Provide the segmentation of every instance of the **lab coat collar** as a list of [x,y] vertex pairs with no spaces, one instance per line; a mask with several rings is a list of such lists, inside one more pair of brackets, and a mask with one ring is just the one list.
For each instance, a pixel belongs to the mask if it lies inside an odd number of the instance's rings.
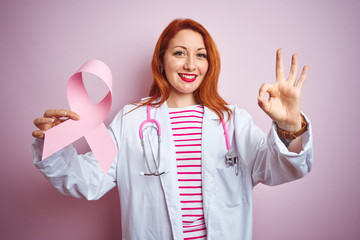
[[207,107],[205,105],[204,107],[204,117],[209,118],[207,119],[219,120],[219,118],[217,114],[213,111]]

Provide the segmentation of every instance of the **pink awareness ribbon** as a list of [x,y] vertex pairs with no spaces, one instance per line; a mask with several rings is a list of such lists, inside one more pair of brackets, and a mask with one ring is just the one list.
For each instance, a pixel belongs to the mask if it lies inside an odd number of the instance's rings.
[[[68,80],[67,87],[67,94],[68,100],[71,110],[80,115],[80,120],[76,120],[69,119],[45,132],[43,152],[42,159],[44,159],[68,145],[84,136],[104,173],[106,174],[111,166],[117,154],[117,149],[114,142],[106,128],[104,121],[110,110],[112,102],[112,73],[106,64],[99,60],[89,60]],[[109,90],[108,94],[97,104],[93,105],[85,88],[82,77],[82,72],[90,73],[98,77],[104,81]]]

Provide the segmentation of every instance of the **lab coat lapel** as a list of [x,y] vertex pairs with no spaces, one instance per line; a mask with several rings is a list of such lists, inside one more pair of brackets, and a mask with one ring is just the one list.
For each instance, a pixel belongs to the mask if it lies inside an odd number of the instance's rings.
[[160,176],[161,182],[163,189],[167,205],[169,217],[170,218],[174,239],[183,239],[182,220],[181,212],[180,199],[178,187],[177,168],[176,163],[175,148],[173,138],[171,132],[171,126],[167,104],[165,101],[159,108],[155,108],[155,114],[154,118],[158,120],[161,127],[161,147],[160,152],[161,162],[160,171],[166,171],[167,173]]
[[204,114],[202,128],[202,179],[203,201],[203,205],[206,224],[209,227],[209,212],[211,204],[213,199],[213,195],[216,194],[216,188],[215,177],[217,155],[216,151],[218,147],[216,143],[219,137],[216,130],[218,129],[219,123],[219,119],[217,115],[213,111],[206,107],[204,107]]

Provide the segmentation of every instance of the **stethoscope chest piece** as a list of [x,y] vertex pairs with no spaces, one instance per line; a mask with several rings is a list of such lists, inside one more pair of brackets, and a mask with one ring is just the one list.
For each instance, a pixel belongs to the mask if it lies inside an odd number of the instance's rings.
[[225,158],[226,164],[230,167],[234,167],[236,176],[238,176],[239,168],[240,163],[239,162],[238,157],[232,155],[234,154],[229,150],[227,154],[226,153]]
[[226,153],[225,158],[226,164],[230,167],[234,167],[236,176],[238,176],[239,169],[240,165],[238,158],[239,157],[234,156],[231,150],[231,146],[230,144],[229,137],[227,129],[225,120],[223,118],[222,120],[222,124],[223,126],[226,143],[227,151],[227,155]]

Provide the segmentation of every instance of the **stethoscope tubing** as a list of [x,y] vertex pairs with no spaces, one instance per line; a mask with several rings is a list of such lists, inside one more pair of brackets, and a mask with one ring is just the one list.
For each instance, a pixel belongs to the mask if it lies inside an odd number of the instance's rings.
[[225,121],[223,118],[222,121],[221,120],[223,128],[226,141],[226,146],[228,151],[232,150],[231,149],[230,143],[229,139],[228,132]]
[[[139,128],[139,135],[146,160],[146,162],[148,169],[150,173],[139,172],[141,176],[159,176],[167,172],[160,172],[160,155],[161,131],[161,127],[159,123],[156,119],[151,118],[151,106],[147,104],[147,119],[141,123],[141,124]],[[158,161],[157,165],[154,157],[154,163],[156,167],[156,169],[153,173],[150,169],[146,154],[143,137],[143,133],[144,127],[147,123],[153,123],[156,125],[158,138],[158,153],[157,155]],[[238,175],[239,165],[237,158],[232,155],[231,147],[229,139],[228,131],[226,125],[226,123],[224,119],[221,120],[224,132],[226,142],[227,154],[225,155],[226,163],[231,166],[235,166],[235,171],[236,175]]]
[[143,139],[143,129],[144,125],[150,122],[156,123],[155,124],[157,127],[157,132],[160,137],[161,133],[161,127],[159,123],[156,119],[152,119],[151,117],[150,110],[151,106],[149,104],[147,107],[147,119],[141,123],[139,130],[139,133],[140,139]]

